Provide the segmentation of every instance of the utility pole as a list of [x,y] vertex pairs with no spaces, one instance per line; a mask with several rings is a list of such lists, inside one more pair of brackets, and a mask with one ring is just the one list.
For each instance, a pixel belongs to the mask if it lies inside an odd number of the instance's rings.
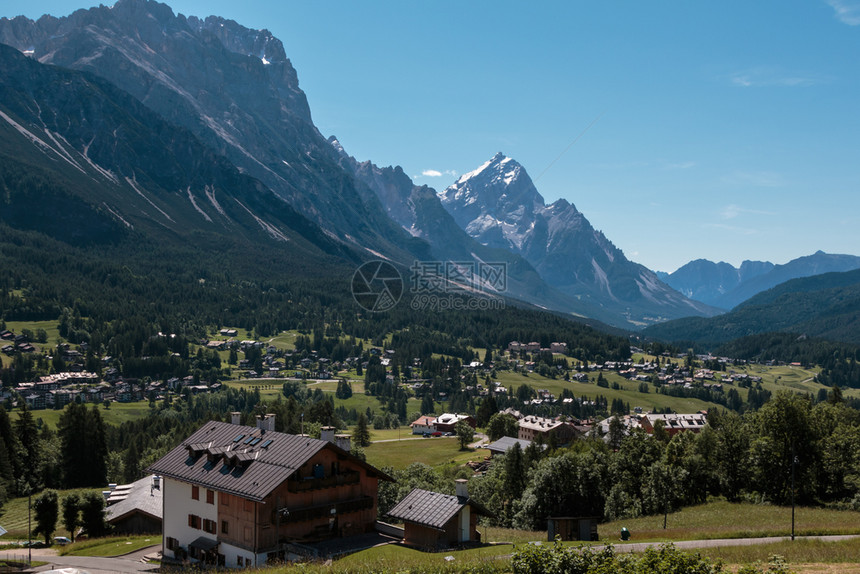
[[792,519],[791,530],[791,540],[794,541],[795,539],[795,470],[797,459],[795,455],[794,443],[792,443],[792,455],[791,478],[791,486],[792,510],[791,521]]
[[32,531],[31,524],[31,499],[32,489],[29,484],[27,485],[28,491],[28,565],[32,567],[32,539],[31,535]]

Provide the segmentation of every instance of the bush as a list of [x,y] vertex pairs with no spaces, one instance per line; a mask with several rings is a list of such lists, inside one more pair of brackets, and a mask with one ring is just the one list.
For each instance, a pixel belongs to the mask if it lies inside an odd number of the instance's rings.
[[[665,544],[658,547],[650,547],[640,556],[626,553],[616,554],[612,545],[607,545],[604,549],[597,551],[588,546],[582,547],[564,547],[557,541],[551,545],[531,545],[515,550],[511,562],[513,574],[606,574],[610,573],[627,574],[718,574],[726,572],[720,562],[714,563],[698,554],[692,554],[679,551],[671,544]],[[772,570],[776,574],[788,574],[788,571]]]

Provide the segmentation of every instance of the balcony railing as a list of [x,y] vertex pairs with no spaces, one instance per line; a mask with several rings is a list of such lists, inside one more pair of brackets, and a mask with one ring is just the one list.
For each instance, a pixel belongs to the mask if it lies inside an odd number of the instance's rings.
[[361,476],[359,471],[346,471],[331,476],[319,478],[308,478],[301,480],[290,480],[288,483],[288,492],[303,492],[311,490],[329,488],[345,485],[359,484]]

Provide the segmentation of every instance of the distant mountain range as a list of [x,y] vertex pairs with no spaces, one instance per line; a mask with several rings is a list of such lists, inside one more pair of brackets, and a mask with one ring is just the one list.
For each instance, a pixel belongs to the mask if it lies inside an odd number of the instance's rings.
[[666,341],[698,343],[712,348],[737,338],[770,332],[788,332],[846,342],[860,344],[860,268],[852,271],[837,273],[829,273],[791,280],[756,295],[726,314],[711,318],[686,318],[648,327],[641,332],[644,336]]
[[692,261],[670,274],[659,274],[663,281],[689,298],[726,310],[731,309],[759,293],[792,279],[833,272],[842,272],[860,268],[860,257],[849,255],[829,254],[819,251],[812,255],[795,259],[783,265],[775,265],[769,262],[745,261],[737,268],[725,262],[715,263],[702,259]]

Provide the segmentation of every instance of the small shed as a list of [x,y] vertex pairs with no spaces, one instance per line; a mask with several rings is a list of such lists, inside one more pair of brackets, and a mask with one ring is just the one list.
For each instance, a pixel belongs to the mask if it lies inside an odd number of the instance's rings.
[[598,541],[598,527],[599,517],[550,517],[547,522],[548,540],[553,541],[557,537],[563,541]]
[[467,544],[480,542],[480,536],[477,530],[477,516],[491,516],[485,508],[468,497],[465,480],[457,480],[457,495],[449,495],[414,488],[404,499],[388,512],[389,517],[404,521],[404,543],[433,550],[439,550]]

